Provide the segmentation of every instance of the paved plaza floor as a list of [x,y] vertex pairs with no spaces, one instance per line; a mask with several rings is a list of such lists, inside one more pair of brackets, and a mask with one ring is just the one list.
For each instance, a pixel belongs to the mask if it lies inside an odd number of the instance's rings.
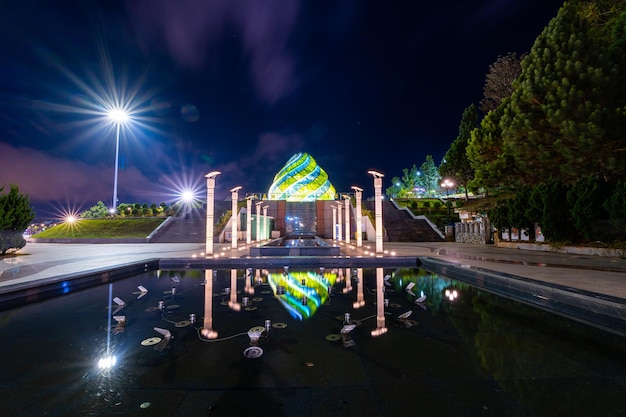
[[[473,245],[469,244],[430,242],[408,243],[385,243],[383,257],[405,256],[426,257],[456,264],[519,276],[548,283],[556,284],[623,299],[626,305],[626,259],[588,255],[578,255],[495,247],[491,245]],[[30,242],[15,255],[0,260],[0,293],[5,286],[29,283],[36,286],[39,281],[54,277],[156,258],[187,258],[204,256],[204,245],[191,243],[135,244],[62,244]],[[229,243],[214,245],[214,255],[224,258],[249,256],[249,246],[241,244],[234,250]],[[365,242],[359,249],[354,245],[341,244],[343,256],[361,257],[374,256],[375,246],[373,242]]]

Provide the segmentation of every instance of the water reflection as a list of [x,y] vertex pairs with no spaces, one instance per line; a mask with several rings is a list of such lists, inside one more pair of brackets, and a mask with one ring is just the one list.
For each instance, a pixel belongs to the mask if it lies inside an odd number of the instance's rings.
[[[623,340],[419,269],[325,269],[302,271],[282,270],[209,270],[148,274],[27,307],[0,316],[0,330],[15,342],[0,344],[4,412],[8,415],[42,415],[20,398],[37,399],[46,404],[48,415],[138,415],[144,405],[154,415],[241,415],[252,404],[261,404],[271,415],[296,415],[305,406],[312,415],[372,415],[372,410],[385,410],[385,415],[414,415],[416,391],[429,400],[420,403],[420,415],[512,415],[585,415],[617,416],[623,414],[619,407],[623,400],[626,350]],[[317,310],[305,320],[294,317],[271,286],[289,288],[316,288],[320,293],[303,292],[291,294],[298,307],[303,305],[299,294],[307,294],[307,306]],[[115,368],[105,372],[97,369],[97,360],[107,351],[107,336],[118,360]],[[126,317],[120,330],[112,320],[116,297],[127,302],[118,315]],[[325,394],[334,408],[327,410],[310,393]],[[249,297],[254,310],[245,309],[243,297]],[[51,326],[47,323],[67,323],[67,317],[73,317],[69,325]],[[553,401],[567,391],[567,401]],[[229,307],[232,302],[242,305],[238,311]],[[424,303],[415,303],[425,295]]]
[[299,320],[307,319],[314,315],[317,310],[329,299],[330,292],[337,279],[337,274],[333,272],[297,271],[290,272],[286,267],[283,273],[274,272],[267,273],[267,281],[272,289],[274,295],[289,313],[295,318]]

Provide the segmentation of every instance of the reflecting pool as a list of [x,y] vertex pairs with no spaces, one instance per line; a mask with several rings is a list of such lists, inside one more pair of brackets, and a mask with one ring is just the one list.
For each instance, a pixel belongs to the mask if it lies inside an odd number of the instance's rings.
[[230,416],[245,415],[304,416],[545,416],[580,415],[623,416],[626,412],[626,339],[497,296],[421,269],[367,269],[267,270],[250,268],[245,270],[163,271],[149,273],[0,313],[0,348],[2,416]]

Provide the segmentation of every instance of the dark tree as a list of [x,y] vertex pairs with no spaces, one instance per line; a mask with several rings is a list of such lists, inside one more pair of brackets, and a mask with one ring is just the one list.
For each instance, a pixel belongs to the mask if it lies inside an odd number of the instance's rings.
[[607,179],[624,177],[626,172],[626,84],[623,80],[626,61],[626,23],[625,2],[599,1],[595,2],[566,2],[555,17],[536,40],[530,52],[522,62],[522,72],[513,85],[514,91],[500,121],[505,153],[513,158],[518,171],[523,173],[525,182],[537,184],[550,177],[561,179],[572,185],[579,177],[593,174]]
[[483,90],[484,98],[479,102],[480,110],[486,113],[499,107],[502,102],[505,98],[510,97],[513,92],[513,81],[520,75],[521,69],[521,63],[523,56],[518,57],[516,53],[512,52],[504,56],[499,56],[497,60],[489,66]]
[[603,220],[608,219],[609,216],[604,207],[604,203],[612,188],[606,181],[595,176],[588,176],[577,181],[567,193],[567,200],[575,227],[587,240],[602,240],[606,238],[606,233],[601,226]]
[[545,183],[543,198],[543,211],[540,225],[542,232],[546,239],[555,242],[564,242],[571,241],[575,235],[572,225],[572,221],[567,202],[567,194],[569,187],[559,180],[550,179]]
[[620,181],[616,186],[611,194],[609,199],[604,203],[604,207],[608,212],[610,221],[613,226],[623,233],[626,233],[626,182]]
[[[15,185],[11,185],[9,193],[0,195],[0,254],[4,255],[11,249],[18,250],[25,246],[26,243],[22,235],[30,223],[35,218],[35,213],[30,205],[29,197],[19,193],[19,188]],[[0,187],[0,194],[4,190],[4,187]]]
[[478,112],[475,105],[472,104],[464,110],[459,129],[459,133],[456,139],[452,143],[449,149],[444,156],[444,161],[439,168],[439,173],[441,177],[453,177],[457,185],[464,188],[466,200],[468,200],[468,190],[469,182],[474,178],[474,170],[467,155],[467,149],[468,143],[471,137],[471,132],[477,127],[478,121]]

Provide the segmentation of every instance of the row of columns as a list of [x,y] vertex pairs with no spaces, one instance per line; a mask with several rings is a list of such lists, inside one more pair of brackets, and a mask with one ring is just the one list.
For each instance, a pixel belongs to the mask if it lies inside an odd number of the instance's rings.
[[[214,171],[205,175],[206,180],[207,194],[206,225],[206,232],[205,251],[206,255],[212,255],[214,252],[214,202],[215,178],[222,172]],[[237,219],[238,199],[238,192],[242,187],[238,186],[230,190],[231,194],[232,207],[231,232],[231,248],[237,249],[238,223]],[[263,202],[256,202],[256,209],[257,218],[256,227],[256,240],[260,241],[260,221],[261,216],[260,211],[263,210],[264,228],[264,234],[267,234],[267,211],[269,206],[262,206]],[[251,217],[253,195],[247,198],[247,218],[246,241],[249,245],[252,240]]]
[[[213,255],[214,226],[214,201],[215,179],[221,172],[213,171],[206,175],[207,183],[206,239],[205,246],[206,255]],[[384,175],[376,171],[368,171],[374,178],[375,200],[375,211],[376,253],[383,253],[382,200],[382,179]],[[343,195],[344,200],[343,207],[345,214],[345,223],[342,222],[342,203],[332,207],[333,213],[333,240],[342,240],[342,225],[345,224],[345,242],[350,244],[350,196]],[[243,187],[239,186],[230,190],[232,203],[231,237],[231,245],[233,249],[237,248],[237,216],[238,192]],[[355,190],[356,202],[356,218],[357,228],[355,235],[358,247],[362,247],[362,216],[361,205],[363,189],[356,186],[351,187]],[[263,218],[267,220],[267,210],[269,206],[262,206],[263,202],[256,202],[256,209],[257,218],[256,227],[257,242],[260,240],[260,211],[263,210]],[[247,230],[246,243],[251,244],[251,216],[253,195],[247,198]],[[267,234],[267,223],[263,234]]]

